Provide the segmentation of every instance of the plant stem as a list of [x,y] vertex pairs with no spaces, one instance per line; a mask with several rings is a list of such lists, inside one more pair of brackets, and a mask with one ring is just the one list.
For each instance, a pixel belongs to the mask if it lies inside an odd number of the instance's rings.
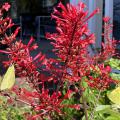
[[[83,93],[82,85],[82,81],[81,79],[79,86],[81,90],[80,89],[81,93],[82,101],[84,112],[85,116],[85,120],[88,120],[88,116],[87,107],[86,100]],[[77,74],[80,76],[80,73]]]
[[88,119],[87,106],[85,98],[83,94],[83,90],[81,94],[82,98],[82,102],[84,111],[85,116],[85,120],[89,120]]
[[[91,112],[90,116],[90,120],[93,120],[94,118],[95,109]],[[98,95],[96,99],[96,103],[98,103],[100,97],[101,91],[102,90],[100,90]],[[93,106],[96,107],[96,105]]]
[[15,99],[15,100],[23,103],[27,105],[31,106],[31,104],[27,102],[20,99]]

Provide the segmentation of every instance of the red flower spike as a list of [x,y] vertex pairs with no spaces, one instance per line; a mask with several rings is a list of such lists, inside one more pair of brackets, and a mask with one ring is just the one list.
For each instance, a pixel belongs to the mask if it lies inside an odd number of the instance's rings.
[[109,59],[112,57],[117,55],[118,54],[115,49],[117,45],[117,41],[112,38],[111,36],[112,30],[111,32],[112,26],[110,22],[110,18],[109,17],[105,17],[104,19],[103,17],[104,23],[105,21],[104,28],[105,32],[102,34],[105,40],[104,44],[102,41],[102,51],[98,53],[98,54],[93,57],[95,58],[92,58],[95,63],[97,62],[101,62]]

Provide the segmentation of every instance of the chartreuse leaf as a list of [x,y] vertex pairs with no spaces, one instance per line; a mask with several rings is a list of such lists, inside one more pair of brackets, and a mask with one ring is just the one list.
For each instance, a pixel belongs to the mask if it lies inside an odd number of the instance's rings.
[[110,109],[110,105],[97,105],[97,107],[95,109],[96,112],[100,112],[105,111],[109,109]]
[[2,76],[0,76],[0,85],[2,81]]
[[2,82],[1,80],[0,90],[3,90],[12,88],[15,82],[15,70],[14,65],[11,65],[8,69],[4,76]]
[[[99,113],[99,115],[101,115],[101,118],[103,115],[104,119],[99,119],[101,120],[120,120],[120,115],[119,111],[115,110],[115,107],[119,108],[117,107],[119,106],[113,105],[97,105],[97,107],[95,109],[95,114],[96,118],[97,118],[98,118],[97,114],[98,115],[97,113]],[[108,116],[107,118],[105,115],[106,113]],[[96,120],[97,120],[97,119],[94,119]],[[114,108],[113,109],[113,107],[114,107]],[[114,118],[115,118],[116,119],[114,119]]]
[[117,111],[113,109],[110,110],[105,112],[108,113],[109,113],[110,117],[109,115],[105,120],[120,120],[120,115],[119,111]]
[[109,65],[113,68],[120,70],[120,60],[119,59],[111,58],[109,62]]
[[111,92],[107,94],[108,98],[114,103],[116,104],[120,104],[120,87],[117,87],[116,89]]
[[120,117],[118,116],[110,116],[105,119],[106,120],[120,120]]
[[120,74],[111,73],[110,75],[112,78],[112,79],[116,80],[120,80]]

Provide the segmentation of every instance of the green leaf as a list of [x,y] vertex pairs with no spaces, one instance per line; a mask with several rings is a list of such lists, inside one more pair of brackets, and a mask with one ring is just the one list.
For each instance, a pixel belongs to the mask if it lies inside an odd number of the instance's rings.
[[12,88],[15,82],[15,72],[14,65],[11,65],[8,69],[4,76],[2,82],[1,80],[0,90],[3,90]]
[[82,87],[84,88],[88,88],[88,86],[87,82],[83,81],[87,78],[85,77],[83,77],[82,80]]
[[109,62],[109,65],[113,68],[120,70],[120,60],[118,59],[111,58]]
[[118,116],[110,116],[105,119],[106,120],[120,120],[120,117]]
[[116,89],[111,92],[107,94],[108,98],[114,103],[116,104],[120,104],[120,87],[117,87]]
[[2,81],[2,76],[0,76],[0,85]]
[[95,109],[96,112],[105,111],[105,110],[110,109],[110,105],[98,105]]
[[110,75],[112,78],[112,79],[116,80],[120,80],[120,74],[111,73]]

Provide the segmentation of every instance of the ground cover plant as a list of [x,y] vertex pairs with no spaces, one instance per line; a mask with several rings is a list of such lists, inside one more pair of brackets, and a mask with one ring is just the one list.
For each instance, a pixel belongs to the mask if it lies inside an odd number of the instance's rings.
[[[120,95],[119,78],[115,79],[111,73],[114,63],[111,63],[111,58],[116,55],[117,56],[116,51],[115,53],[116,42],[111,36],[111,32],[112,26],[110,23],[110,18],[106,17],[103,19],[104,23],[104,31],[103,36],[106,43],[102,43],[102,49],[98,53],[91,56],[89,52],[89,45],[94,44],[96,39],[94,34],[89,31],[88,24],[88,20],[92,17],[100,12],[98,8],[89,15],[84,3],[80,2],[77,7],[70,4],[68,4],[65,6],[60,2],[56,8],[54,8],[54,12],[52,13],[51,18],[56,20],[56,33],[51,34],[46,32],[46,38],[52,40],[51,44],[54,46],[53,52],[55,52],[57,58],[48,58],[40,52],[33,58],[30,53],[38,48],[38,46],[35,42],[32,36],[28,44],[24,44],[21,40],[17,40],[16,37],[19,32],[20,28],[18,27],[12,34],[8,34],[8,30],[14,25],[11,18],[3,14],[8,11],[10,7],[9,3],[1,4],[0,13],[0,39],[1,45],[6,45],[8,46],[6,50],[0,50],[0,52],[8,55],[8,60],[3,62],[4,66],[8,69],[5,75],[1,77],[0,92],[0,107],[3,112],[0,112],[1,120],[14,119],[22,120],[26,119],[31,120],[79,120],[77,119],[86,120],[116,120],[120,119],[120,115],[119,111],[120,105]],[[49,88],[49,84],[55,85],[55,88],[51,90]],[[117,69],[119,69],[119,64],[117,64]],[[15,74],[16,76],[16,81],[15,78]]]

